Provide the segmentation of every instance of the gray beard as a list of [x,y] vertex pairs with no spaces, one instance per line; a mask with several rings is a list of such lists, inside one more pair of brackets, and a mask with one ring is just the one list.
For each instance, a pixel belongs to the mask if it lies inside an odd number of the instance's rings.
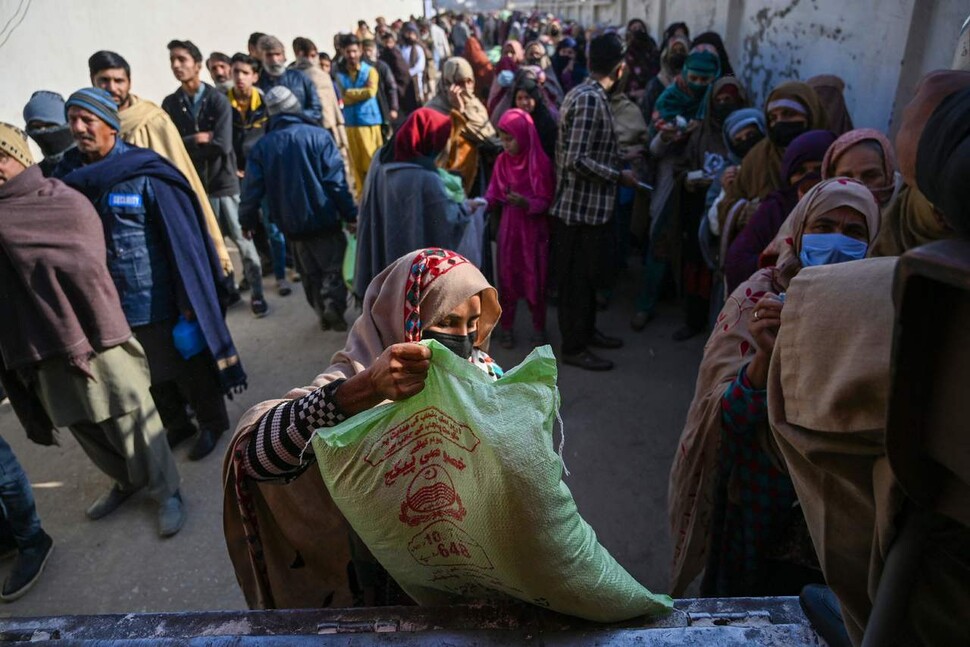
[[228,92],[234,85],[232,79],[228,79],[224,81],[216,82],[215,85],[220,91],[224,92]]
[[285,63],[280,63],[273,65],[264,65],[264,68],[267,74],[272,77],[278,77],[283,75],[286,69]]

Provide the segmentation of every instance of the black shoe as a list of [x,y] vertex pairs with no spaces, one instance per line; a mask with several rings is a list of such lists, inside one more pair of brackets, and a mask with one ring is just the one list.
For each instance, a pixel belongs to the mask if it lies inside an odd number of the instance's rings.
[[562,355],[562,362],[566,364],[593,371],[604,371],[613,369],[613,362],[599,357],[588,350],[584,350],[578,353]]
[[188,459],[194,461],[200,460],[210,454],[215,448],[223,431],[215,432],[201,427],[197,440],[188,453]]
[[170,448],[174,448],[198,432],[195,426],[190,423],[188,425],[180,429],[172,430],[166,430],[167,440]]
[[185,505],[179,492],[176,493],[160,504],[158,514],[158,532],[160,537],[165,538],[175,535],[183,527],[186,517]]
[[237,287],[238,291],[241,292],[249,291],[251,289],[251,285],[247,278],[244,277],[239,283]]
[[268,305],[264,298],[254,298],[251,299],[251,309],[252,313],[255,318],[263,318],[268,312]]
[[10,573],[3,585],[0,600],[8,602],[18,599],[28,592],[40,576],[49,558],[53,548],[53,539],[42,530],[43,538],[33,546],[21,549],[16,558]]
[[322,315],[321,323],[326,322],[329,328],[330,329],[336,331],[346,331],[348,326],[343,313],[337,310],[337,308],[332,305],[327,305]]
[[88,518],[92,520],[97,520],[106,516],[114,511],[136,491],[135,489],[127,490],[122,488],[120,484],[115,483],[109,491],[97,499],[86,511]]
[[817,584],[811,584],[804,587],[799,596],[801,606],[815,631],[827,642],[830,647],[851,647],[852,644],[847,633],[839,604],[837,598],[829,587]]
[[672,338],[673,340],[678,342],[687,340],[698,335],[703,331],[685,325],[673,333]]
[[598,331],[594,331],[593,335],[589,342],[589,345],[594,347],[608,349],[615,349],[623,347],[623,342],[621,339],[607,336]]

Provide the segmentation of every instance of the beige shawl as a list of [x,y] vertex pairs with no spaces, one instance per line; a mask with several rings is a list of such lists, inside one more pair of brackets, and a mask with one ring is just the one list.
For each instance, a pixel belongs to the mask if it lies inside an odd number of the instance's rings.
[[791,476],[827,582],[840,600],[847,630],[858,646],[871,606],[871,595],[880,576],[885,553],[892,536],[891,518],[899,506],[899,494],[885,455],[884,438],[890,379],[893,321],[892,285],[897,258],[883,258],[805,269],[790,284],[768,379],[769,420],[774,438]]
[[[766,293],[784,291],[801,268],[799,258],[801,238],[810,219],[846,204],[863,214],[868,224],[870,244],[876,237],[879,227],[879,210],[871,194],[862,184],[840,178],[823,181],[806,194],[789,216],[781,230],[792,232],[782,242],[777,266],[760,270],[733,292],[721,312],[706,346],[697,381],[695,393],[674,459],[669,481],[668,512],[674,546],[671,585],[671,595],[678,597],[705,567],[718,477],[717,459],[721,434],[721,401],[725,391],[757,351],[748,327],[752,309]],[[767,439],[766,426],[759,435]]]
[[322,125],[332,134],[339,149],[343,150],[348,147],[343,113],[340,107],[333,79],[311,60],[300,58],[293,67],[305,74],[312,82],[316,90],[321,105]]
[[461,174],[465,194],[470,194],[478,174],[479,156],[478,146],[488,139],[496,136],[495,128],[489,120],[487,109],[473,93],[463,92],[464,107],[462,111],[453,110],[448,99],[448,92],[454,83],[474,78],[472,67],[468,61],[461,57],[451,57],[445,61],[436,94],[425,106],[450,116],[452,123],[451,134],[447,145],[437,160],[438,167]]
[[[258,482],[246,477],[240,463],[259,420],[274,406],[303,396],[332,381],[351,377],[367,368],[387,347],[406,340],[406,312],[417,312],[424,322],[434,322],[477,293],[483,298],[476,347],[487,350],[488,340],[501,313],[496,292],[477,268],[469,262],[441,264],[421,281],[417,294],[409,280],[418,258],[424,258],[430,250],[417,250],[395,261],[372,281],[364,295],[363,312],[350,330],[345,348],[333,356],[331,365],[308,386],[293,389],[280,399],[262,402],[249,409],[240,419],[223,464],[224,500],[224,529],[227,546],[240,585],[250,608],[300,608],[328,606],[350,606],[350,595],[347,580],[347,567],[350,557],[347,524],[330,497],[317,468],[312,466],[292,482]],[[407,301],[407,293],[417,295],[417,307]]]
[[130,106],[119,113],[121,125],[120,138],[127,143],[152,150],[168,160],[185,176],[198,197],[205,219],[207,228],[224,271],[228,274],[234,270],[217,220],[207,197],[206,191],[186,150],[181,136],[167,113],[155,104],[130,94]]

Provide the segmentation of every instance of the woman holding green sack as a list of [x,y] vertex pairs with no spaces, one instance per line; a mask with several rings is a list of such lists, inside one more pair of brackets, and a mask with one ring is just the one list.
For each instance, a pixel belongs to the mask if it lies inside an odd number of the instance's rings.
[[[407,399],[423,390],[432,351],[416,342],[432,338],[498,380],[503,372],[486,353],[490,335],[501,314],[496,291],[471,262],[454,252],[437,248],[414,251],[397,260],[372,280],[364,295],[363,314],[353,326],[344,349],[333,356],[332,365],[308,387],[293,389],[284,398],[257,404],[241,418],[224,464],[224,523],[227,545],[241,587],[251,608],[295,608],[400,602],[388,592],[395,588],[360,542],[348,541],[349,528],[329,495],[317,469],[305,469],[314,462],[308,443],[316,428],[333,426],[349,417],[385,402]],[[355,569],[347,569],[353,551]]]

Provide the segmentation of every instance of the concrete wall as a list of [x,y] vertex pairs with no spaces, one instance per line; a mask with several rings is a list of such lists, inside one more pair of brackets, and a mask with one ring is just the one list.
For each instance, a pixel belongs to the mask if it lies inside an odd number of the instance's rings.
[[[289,46],[295,36],[308,36],[323,50],[332,52],[333,34],[355,28],[357,19],[366,19],[371,25],[378,14],[390,19],[422,14],[422,0],[357,0],[353,2],[330,0],[63,0],[0,0],[0,27],[9,22],[0,32],[0,75],[5,89],[0,94],[0,120],[22,125],[22,108],[35,89],[51,89],[66,95],[89,83],[86,59],[98,49],[119,51],[131,64],[133,92],[158,103],[177,86],[169,68],[166,43],[174,38],[193,40],[206,56],[215,49],[228,54],[245,50],[249,33],[259,31],[277,35],[287,46],[289,59],[293,58]],[[210,81],[206,71],[202,71],[203,80]]]
[[846,81],[846,101],[856,124],[891,131],[920,76],[929,71],[950,66],[961,25],[970,13],[970,0],[619,0],[603,3],[592,0],[540,1],[541,8],[586,24],[621,24],[633,17],[645,18],[653,34],[661,34],[665,25],[675,21],[686,21],[694,35],[710,29],[722,33],[735,68],[760,104],[773,86],[788,79],[805,79],[820,73],[838,74]]

